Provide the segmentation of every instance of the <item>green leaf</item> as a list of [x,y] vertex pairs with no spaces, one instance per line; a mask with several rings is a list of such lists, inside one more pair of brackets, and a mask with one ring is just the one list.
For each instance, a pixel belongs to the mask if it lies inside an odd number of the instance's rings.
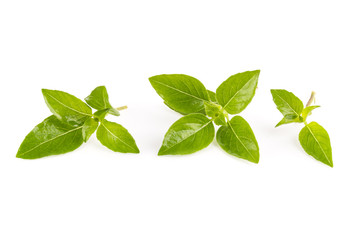
[[94,113],[94,116],[100,121],[101,121],[105,118],[108,113],[109,113],[110,109],[109,108],[107,109],[99,110]]
[[214,139],[215,131],[214,127],[212,123],[207,117],[202,114],[195,113],[187,115],[181,118],[177,121],[171,126],[166,134],[162,145],[159,151],[158,155],[179,155],[190,154],[198,151],[202,149],[207,147]]
[[82,133],[82,126],[78,127],[74,127],[62,122],[52,115],[39,124],[26,136],[19,149],[17,153],[16,157],[26,159],[34,159],[43,157],[51,155],[56,155],[66,153],[74,150],[81,146],[83,142]]
[[110,149],[116,152],[129,153],[138,153],[140,152],[136,144],[134,139],[128,131],[128,130],[119,124],[105,120],[103,120],[98,128],[97,133],[97,137],[100,142],[105,146]]
[[254,96],[258,81],[259,73],[260,75],[260,69],[255,71],[249,71],[241,73],[236,74],[230,77],[221,84],[216,91],[216,98],[219,104],[230,114],[237,114],[244,110],[251,101]]
[[84,142],[87,142],[88,140],[91,136],[96,130],[98,126],[98,121],[92,118],[89,118],[84,124],[82,130],[82,134]]
[[310,106],[306,107],[302,110],[301,116],[303,117],[304,121],[306,121],[307,117],[311,115],[313,110],[321,106],[315,105],[314,106]]
[[[188,114],[178,111],[170,106],[169,104],[164,101],[164,104],[172,110],[179,113],[183,115],[187,115]],[[203,112],[203,109],[202,110]]]
[[79,126],[83,125],[86,120],[92,116],[92,111],[90,107],[85,103],[81,100],[72,95],[65,92],[54,90],[42,89],[43,96],[47,105],[53,114],[60,120],[74,126]]
[[301,116],[300,115],[304,107],[302,101],[298,98],[292,93],[285,90],[277,89],[273,89],[272,88],[271,93],[273,97],[273,100],[276,105],[278,110],[282,113],[284,117],[276,126],[277,127],[283,124],[286,124],[296,122],[303,122],[303,120]]
[[149,78],[150,83],[156,91],[163,99],[170,108],[174,110],[183,114],[187,114],[200,112],[205,113],[204,108],[204,101],[209,101],[209,97],[206,89],[200,81],[193,77],[181,74],[171,74],[169,75],[165,74],[154,76]]
[[332,154],[332,150],[329,136],[326,130],[316,122],[311,122],[304,127],[300,132],[299,136],[299,140],[303,148],[308,154],[312,156],[319,161],[333,168]]
[[254,134],[250,126],[243,118],[239,116],[234,116],[229,123],[228,121],[228,126],[223,126],[218,130],[216,138],[218,142],[222,149],[223,149],[228,153],[235,156],[249,161],[255,163],[259,163],[259,148]]
[[275,127],[277,127],[284,124],[295,123],[301,123],[303,122],[303,118],[300,116],[301,117],[292,118],[294,117],[289,115],[285,117],[278,123],[277,124]]
[[218,103],[217,101],[215,92],[208,90],[207,89],[209,97],[209,98],[211,102]]
[[88,97],[85,98],[85,100],[89,105],[95,109],[100,110],[106,109],[110,109],[109,112],[109,113],[113,115],[118,116],[120,115],[119,111],[111,106],[106,88],[105,86],[100,86],[96,88],[95,88]]
[[224,111],[221,106],[211,102],[204,102],[206,115],[212,119],[216,125],[227,125],[226,120],[227,114],[224,113]]

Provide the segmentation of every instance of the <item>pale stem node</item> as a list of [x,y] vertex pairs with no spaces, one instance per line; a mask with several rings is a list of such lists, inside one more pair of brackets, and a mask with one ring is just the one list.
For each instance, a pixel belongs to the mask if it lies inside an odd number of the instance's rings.
[[127,106],[123,106],[116,108],[118,111],[124,110],[128,108]]
[[314,102],[315,98],[315,93],[316,92],[312,91],[310,98],[307,103],[306,106],[307,107],[308,107]]

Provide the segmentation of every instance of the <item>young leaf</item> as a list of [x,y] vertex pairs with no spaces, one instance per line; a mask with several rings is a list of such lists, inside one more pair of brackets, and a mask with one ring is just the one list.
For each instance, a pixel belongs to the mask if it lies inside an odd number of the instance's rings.
[[65,92],[54,90],[42,89],[43,96],[47,105],[53,114],[60,120],[74,126],[81,126],[86,120],[92,116],[92,112],[91,108],[82,101],[74,96]]
[[92,118],[88,118],[90,119],[86,120],[83,126],[82,130],[82,134],[84,142],[87,142],[88,140],[91,136],[96,130],[98,126],[98,121]]
[[39,124],[26,136],[19,149],[17,153],[16,157],[26,159],[34,159],[43,157],[51,155],[63,154],[74,150],[82,145],[83,141],[82,134],[82,126],[78,127],[74,127],[62,122],[52,115]]
[[296,122],[302,122],[303,120],[301,116],[300,115],[304,107],[302,101],[298,98],[292,93],[285,90],[277,89],[273,89],[272,88],[271,93],[273,97],[273,100],[276,105],[278,109],[283,115],[285,117],[275,126],[277,127],[283,124],[291,123]]
[[215,92],[208,90],[207,89],[209,97],[209,98],[211,102],[218,103],[217,101]]
[[254,96],[258,81],[259,73],[260,75],[260,69],[255,71],[249,71],[241,73],[236,74],[230,77],[221,84],[216,91],[216,98],[219,104],[230,114],[237,114],[244,110],[251,101]]
[[309,115],[311,115],[312,111],[317,108],[321,106],[315,105],[314,106],[310,106],[306,107],[302,110],[301,116],[303,117],[304,121],[306,120]]
[[95,118],[96,118],[101,121],[102,120],[104,119],[109,112],[110,110],[108,107],[107,109],[99,110],[94,113]]
[[190,154],[205,148],[213,141],[215,133],[214,125],[212,123],[207,117],[202,114],[195,113],[187,115],[181,118],[177,121],[171,126],[166,134],[162,145],[159,151],[158,155],[179,155]]
[[221,110],[221,106],[218,105],[211,102],[204,102],[206,115],[210,117],[213,120],[216,125],[227,125],[226,121],[226,117],[222,108]]
[[228,153],[237,157],[242,158],[254,163],[259,163],[259,148],[254,134],[250,126],[243,118],[239,116],[235,116],[230,121],[227,126],[223,126],[218,130],[216,138],[218,142],[222,149],[223,149]]
[[100,86],[96,88],[95,88],[88,97],[85,98],[85,101],[92,107],[98,110],[109,109],[109,113],[113,115],[118,116],[120,115],[119,111],[111,106],[106,88],[105,86]]
[[101,121],[97,131],[97,137],[100,142],[105,146],[110,149],[116,152],[129,153],[138,153],[140,152],[136,144],[134,139],[128,131],[128,130],[119,124],[105,120]]
[[206,89],[200,81],[193,77],[181,74],[165,74],[154,76],[149,78],[150,83],[156,91],[163,99],[170,108],[178,112],[185,114],[195,113],[200,112],[205,113],[203,101],[209,101],[209,97]]
[[304,127],[300,132],[299,136],[299,140],[303,148],[308,154],[312,156],[319,161],[333,168],[332,154],[332,150],[329,136],[326,130],[316,122],[311,122]]

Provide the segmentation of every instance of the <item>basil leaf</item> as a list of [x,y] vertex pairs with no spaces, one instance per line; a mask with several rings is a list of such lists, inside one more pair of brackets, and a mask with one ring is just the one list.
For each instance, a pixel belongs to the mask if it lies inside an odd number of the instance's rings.
[[97,111],[94,113],[94,115],[97,119],[101,121],[105,118],[108,113],[109,113],[110,109],[105,109]]
[[154,76],[149,78],[150,83],[156,91],[163,99],[170,108],[174,110],[183,114],[187,114],[200,112],[205,113],[203,101],[209,101],[209,97],[206,89],[200,81],[193,77],[181,74],[165,74]]
[[210,101],[215,103],[219,103],[217,101],[215,92],[208,90],[207,90],[209,97]]
[[212,123],[207,117],[202,114],[195,113],[197,114],[190,114],[181,118],[172,125],[169,129],[166,134],[162,145],[159,151],[158,155],[179,155],[190,154],[200,150],[207,147],[214,139],[215,131],[214,127]]
[[316,122],[311,122],[304,127],[300,132],[299,136],[299,140],[303,148],[308,154],[312,156],[317,160],[333,168],[332,154],[332,150],[329,136],[326,130]]
[[179,113],[183,115],[187,115],[187,114],[176,110],[169,105],[169,104],[164,101],[164,104],[172,110]]
[[223,110],[222,110],[221,106],[218,105],[211,102],[204,102],[206,115],[210,117],[214,122],[217,125],[227,125],[226,121],[226,117]]
[[105,86],[100,86],[96,88],[95,88],[88,97],[85,98],[85,100],[89,105],[95,109],[100,110],[106,109],[110,109],[109,112],[109,113],[113,115],[118,116],[120,115],[119,111],[111,106],[106,88]]
[[97,133],[97,137],[100,142],[105,146],[110,149],[116,152],[129,153],[138,153],[140,152],[136,144],[134,139],[128,131],[128,130],[119,124],[105,120],[103,120],[98,128]]
[[74,96],[65,92],[55,90],[41,89],[46,103],[52,113],[60,120],[74,126],[81,126],[88,118],[92,117],[92,112],[91,108],[82,101]]
[[273,97],[273,100],[276,105],[278,110],[282,113],[284,117],[276,126],[277,127],[283,124],[291,123],[296,122],[303,122],[303,120],[301,116],[300,115],[304,107],[302,101],[298,98],[292,93],[285,90],[279,89],[273,89],[272,88],[271,93]]
[[306,120],[308,116],[310,116],[313,110],[321,106],[315,105],[314,106],[310,106],[306,107],[303,109],[301,114],[305,122],[305,120]]
[[98,121],[92,118],[89,118],[84,124],[82,130],[82,134],[84,142],[87,142],[88,140],[91,136],[96,130],[98,126]]
[[218,130],[216,138],[218,142],[222,149],[223,149],[228,153],[235,156],[249,161],[255,163],[259,163],[259,148],[254,134],[249,124],[243,118],[239,116],[235,116],[229,121],[227,126],[223,126]]
[[244,110],[251,101],[254,96],[258,81],[259,73],[260,75],[260,69],[255,71],[249,71],[241,73],[236,74],[230,77],[226,80],[217,88],[216,93],[216,98],[219,104],[230,114],[237,114]]
[[25,138],[18,150],[16,157],[26,159],[34,159],[43,157],[51,155],[56,155],[66,153],[72,151],[81,146],[83,142],[82,133],[82,126],[78,127],[74,127],[64,123],[59,120],[53,115],[52,115],[36,126]]

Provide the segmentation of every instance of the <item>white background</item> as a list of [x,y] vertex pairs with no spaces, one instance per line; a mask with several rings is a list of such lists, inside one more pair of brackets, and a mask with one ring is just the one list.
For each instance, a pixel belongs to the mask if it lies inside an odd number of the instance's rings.
[[[358,1],[276,1],[73,1],[31,1],[1,0],[0,7],[1,154],[0,165],[0,239],[8,240],[77,239],[230,239],[360,239],[360,161],[358,153],[359,145],[359,65],[360,46],[359,27],[360,19]],[[157,157],[157,153],[167,128],[181,116],[167,108],[148,82],[148,77],[165,73],[182,73],[197,77],[212,91],[231,74],[260,68],[259,87],[253,101],[241,115],[251,124],[260,145],[261,158],[258,165],[227,155],[215,142],[205,149],[193,155]],[[57,89],[69,92],[83,99],[98,85],[106,85],[113,106],[128,105],[129,109],[122,112],[120,118],[108,117],[129,129],[142,152],[138,155],[115,153],[102,146],[95,137],[72,153],[30,161],[14,158],[18,147],[27,133],[37,124],[50,114],[41,96],[41,88]],[[320,163],[304,153],[297,139],[301,126],[295,124],[273,128],[282,117],[272,102],[270,88],[283,88],[291,91],[306,102],[312,90],[317,92],[317,103],[323,107],[315,110],[310,120],[316,120],[328,130],[332,141],[334,169]]]

